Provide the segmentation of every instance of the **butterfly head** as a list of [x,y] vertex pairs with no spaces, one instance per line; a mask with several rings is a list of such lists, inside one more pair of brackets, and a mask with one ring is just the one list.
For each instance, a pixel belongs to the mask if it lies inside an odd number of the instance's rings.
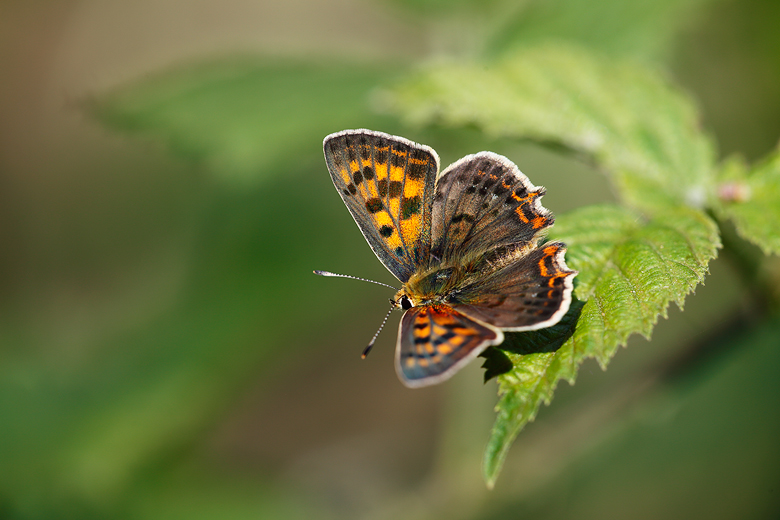
[[398,308],[405,311],[418,305],[416,303],[402,288],[395,296],[394,298],[390,300],[392,305],[396,308]]

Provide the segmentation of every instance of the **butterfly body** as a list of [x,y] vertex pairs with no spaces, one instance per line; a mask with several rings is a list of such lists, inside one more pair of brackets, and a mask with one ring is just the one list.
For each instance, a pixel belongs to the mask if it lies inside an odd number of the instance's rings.
[[413,306],[444,304],[450,305],[456,301],[459,289],[468,280],[469,268],[457,265],[452,266],[437,266],[429,270],[413,275],[397,294],[394,299],[398,301],[404,296],[410,300]]
[[366,130],[348,130],[325,137],[324,152],[332,180],[372,249],[380,260],[403,285],[391,301],[405,312],[400,324],[395,367],[403,383],[410,387],[427,386],[447,379],[486,348],[503,342],[503,330],[532,330],[553,325],[568,311],[575,272],[567,269],[563,256],[566,248],[562,243],[537,244],[542,232],[553,224],[553,216],[538,203],[545,189],[533,186],[514,164],[500,155],[484,152],[464,157],[438,175],[439,158],[433,149],[392,135]]

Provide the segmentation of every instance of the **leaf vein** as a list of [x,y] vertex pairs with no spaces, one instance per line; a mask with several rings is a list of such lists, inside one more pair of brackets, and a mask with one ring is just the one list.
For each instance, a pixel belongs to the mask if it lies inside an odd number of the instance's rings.
[[669,276],[677,281],[685,281],[680,277],[675,275],[668,265],[670,263],[678,265],[688,270],[698,279],[699,275],[693,268],[686,264],[664,255],[658,248],[654,242],[644,239],[643,242],[648,245],[653,252],[654,252],[666,269]]
[[629,277],[625,273],[621,267],[616,263],[610,259],[609,262],[618,273],[626,282],[630,287],[630,291],[634,299],[637,304],[643,311],[643,313],[647,313],[648,309],[642,300],[638,297],[636,287]]

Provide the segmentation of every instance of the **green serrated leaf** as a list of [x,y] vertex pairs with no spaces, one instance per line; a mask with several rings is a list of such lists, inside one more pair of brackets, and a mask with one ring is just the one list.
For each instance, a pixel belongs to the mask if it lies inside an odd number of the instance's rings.
[[[647,219],[632,211],[615,206],[597,206],[582,209],[559,218],[552,235],[568,244],[567,264],[580,272],[575,290],[576,297],[585,302],[573,333],[559,350],[526,355],[508,354],[514,365],[513,370],[498,377],[500,398],[496,408],[498,414],[484,458],[484,475],[489,487],[494,484],[511,443],[526,423],[534,418],[542,402],[549,403],[558,381],[564,379],[573,384],[579,365],[587,358],[595,357],[604,368],[620,345],[624,345],[630,334],[639,333],[648,338],[659,316],[666,316],[667,305],[673,301],[682,306],[684,298],[704,279],[709,261],[715,258],[720,243],[716,224],[704,212],[684,207]],[[540,331],[529,334],[545,334]]]
[[739,235],[760,247],[765,254],[780,254],[780,150],[777,150],[762,163],[751,169],[737,159],[728,160],[721,169],[719,183],[712,202],[720,218],[732,219]]
[[473,63],[442,63],[429,66],[393,91],[387,101],[413,124],[441,123],[453,126],[475,125],[491,135],[557,143],[591,157],[611,178],[622,199],[631,205],[651,212],[682,204],[703,208],[712,182],[715,160],[714,143],[699,130],[697,111],[687,97],[667,84],[660,76],[645,68],[611,59],[597,57],[574,47],[547,45],[527,48],[488,65]]
[[250,57],[199,64],[187,68],[171,70],[103,96],[92,103],[92,113],[108,126],[136,135],[160,139],[179,155],[203,162],[224,179],[233,182],[253,182],[278,173],[279,165],[285,166],[291,157],[298,157],[302,150],[318,150],[323,135],[349,127],[373,126],[378,118],[367,111],[369,93],[378,83],[398,73],[399,68],[380,64],[370,65],[284,61]]

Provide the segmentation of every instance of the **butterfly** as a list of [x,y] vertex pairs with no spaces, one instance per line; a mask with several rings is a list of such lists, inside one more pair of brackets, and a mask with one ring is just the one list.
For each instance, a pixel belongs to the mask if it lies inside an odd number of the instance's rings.
[[526,331],[548,327],[557,323],[570,307],[575,271],[567,269],[564,257],[566,246],[559,242],[539,243],[544,231],[554,224],[554,216],[539,203],[546,189],[534,186],[509,159],[489,151],[462,157],[439,174],[439,157],[433,149],[404,138],[369,130],[345,130],[325,137],[323,144],[325,159],[335,187],[376,256],[403,285],[391,300],[392,307],[403,309],[395,357],[396,374],[407,387],[420,387],[443,382],[490,346],[502,344],[505,331]]

